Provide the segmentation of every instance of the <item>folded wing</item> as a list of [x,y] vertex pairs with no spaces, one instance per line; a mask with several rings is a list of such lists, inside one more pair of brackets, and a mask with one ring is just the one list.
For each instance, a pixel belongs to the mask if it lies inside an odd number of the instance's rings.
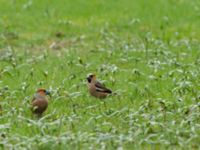
[[106,93],[112,93],[112,91],[111,90],[107,88],[99,82],[98,81],[95,83],[96,91]]

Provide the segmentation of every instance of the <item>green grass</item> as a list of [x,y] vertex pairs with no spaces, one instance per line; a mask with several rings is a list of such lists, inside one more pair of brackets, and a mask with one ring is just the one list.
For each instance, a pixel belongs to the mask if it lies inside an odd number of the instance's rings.
[[[0,0],[0,7],[0,139],[0,149],[126,149],[200,149],[200,71],[199,67],[200,63],[200,4],[198,0],[191,1],[187,0],[143,0],[139,1],[125,0],[95,1],[68,0],[52,1],[26,0]],[[51,90],[52,96],[49,100],[49,106],[43,117],[39,120],[32,118],[30,108],[31,99],[36,90],[41,87]],[[98,78],[103,81],[110,88],[119,94],[108,97],[103,101],[90,96],[88,92],[85,77],[91,72],[96,73]]]

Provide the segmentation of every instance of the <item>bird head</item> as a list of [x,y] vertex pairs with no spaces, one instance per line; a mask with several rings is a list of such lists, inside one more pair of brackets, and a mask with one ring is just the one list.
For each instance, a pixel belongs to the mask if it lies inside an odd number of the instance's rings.
[[94,74],[89,74],[87,77],[88,84],[89,83],[91,83],[91,81],[95,81],[96,79],[96,75]]
[[38,89],[36,93],[42,96],[50,95],[50,92],[48,90],[41,88],[39,89]]

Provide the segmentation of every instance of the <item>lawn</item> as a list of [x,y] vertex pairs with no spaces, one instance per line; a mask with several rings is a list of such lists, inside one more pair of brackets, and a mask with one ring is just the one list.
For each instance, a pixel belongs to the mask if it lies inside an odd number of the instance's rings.
[[[200,149],[200,43],[200,2],[196,0],[137,0],[94,0],[88,1],[72,0],[19,0],[0,0],[0,149],[53,149],[132,149]],[[36,90],[41,87],[51,90],[51,97],[48,97],[49,105],[42,118],[37,119],[32,116],[30,109],[30,104]],[[114,94],[103,100],[93,97],[88,93],[86,77],[90,73],[95,73],[100,81],[113,90]]]

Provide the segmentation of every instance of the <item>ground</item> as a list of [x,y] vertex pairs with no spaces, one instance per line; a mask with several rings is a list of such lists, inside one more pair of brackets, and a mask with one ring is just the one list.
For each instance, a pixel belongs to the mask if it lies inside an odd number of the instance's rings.
[[[95,0],[91,1],[73,0],[62,0],[58,1],[52,0],[22,0],[18,1],[12,0],[0,0],[0,149],[134,149],[200,149],[200,38],[200,2],[196,0],[192,1],[188,0],[137,0]],[[42,87],[50,90],[52,94],[49,98],[49,107],[41,119],[37,119],[32,116],[30,109],[30,103],[36,90]],[[101,81],[116,93],[102,100],[90,96],[87,90],[86,75],[94,72]]]

